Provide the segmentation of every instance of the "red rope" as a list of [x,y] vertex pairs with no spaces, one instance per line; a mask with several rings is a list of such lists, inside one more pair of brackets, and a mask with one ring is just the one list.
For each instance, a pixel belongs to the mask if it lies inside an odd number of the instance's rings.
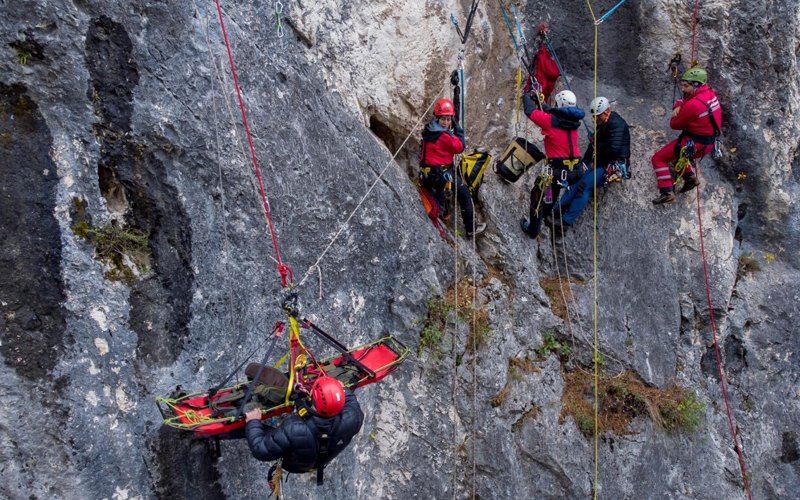
[[713,309],[711,298],[706,258],[705,253],[702,223],[699,188],[696,190],[697,206],[702,257],[709,310],[711,326],[720,378],[721,385],[730,426],[734,439],[735,449],[738,456],[743,477],[743,481],[748,494],[749,499],[752,500],[749,481],[746,471],[745,465],[732,418],[732,416],[728,401],[723,371],[721,364],[720,355],[717,341]]
[[693,27],[692,47],[691,52],[690,69],[694,67],[695,63],[694,55],[695,51],[695,38],[696,34],[697,18],[698,6],[699,0],[695,0],[694,20]]
[[265,193],[260,172],[258,165],[246,116],[245,109],[237,77],[230,47],[226,32],[219,0],[215,0],[218,12],[223,35],[229,58],[232,73],[242,114],[247,137],[258,182],[271,236],[275,251],[278,265],[278,270],[280,274],[283,288],[287,286],[287,274],[290,282],[293,282],[293,276],[290,268],[282,263],[279,252],[276,238],[270,214],[268,202]]

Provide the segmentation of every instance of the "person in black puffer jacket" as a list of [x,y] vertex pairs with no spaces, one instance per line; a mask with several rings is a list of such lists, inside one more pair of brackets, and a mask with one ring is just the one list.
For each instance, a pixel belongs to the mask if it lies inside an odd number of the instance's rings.
[[286,419],[276,428],[261,422],[261,410],[256,408],[246,413],[247,423],[245,429],[246,437],[252,454],[257,460],[268,461],[282,459],[282,469],[294,473],[303,473],[322,468],[342,452],[362,427],[364,415],[354,393],[349,389],[344,388],[339,381],[330,377],[321,377],[313,385],[311,391],[311,401],[304,416],[294,415]]
[[[553,218],[547,222],[557,227],[561,226],[565,228],[571,227],[588,202],[595,186],[602,186],[606,175],[619,164],[624,164],[628,173],[630,153],[630,135],[629,128],[626,122],[618,113],[611,111],[608,99],[604,97],[598,97],[590,104],[590,112],[594,117],[596,125],[596,140],[591,140],[581,162],[588,167],[578,183],[570,190],[564,194],[554,208]],[[596,166],[594,162],[594,149],[597,144]],[[560,218],[554,214],[561,214]]]

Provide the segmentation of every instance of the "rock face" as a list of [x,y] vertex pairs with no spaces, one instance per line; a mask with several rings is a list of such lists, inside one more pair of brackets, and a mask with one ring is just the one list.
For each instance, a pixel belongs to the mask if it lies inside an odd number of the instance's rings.
[[[662,0],[626,3],[599,27],[598,90],[632,126],[634,178],[598,194],[596,268],[591,206],[564,237],[523,238],[517,223],[527,209],[533,173],[509,186],[488,171],[478,199],[479,217],[490,227],[475,245],[459,236],[445,243],[428,221],[413,184],[422,116],[432,102],[449,94],[448,78],[460,51],[449,13],[465,24],[462,2],[300,2],[281,4],[282,38],[276,26],[276,2],[220,2],[281,257],[295,271],[305,315],[352,346],[393,333],[413,351],[398,373],[358,393],[367,421],[350,448],[326,469],[326,484],[318,489],[311,477],[292,476],[284,489],[284,498],[588,498],[594,490],[595,445],[562,407],[568,372],[592,369],[595,281],[599,346],[609,375],[628,370],[649,386],[693,388],[704,407],[695,433],[663,433],[646,417],[636,416],[625,435],[601,434],[597,458],[600,498],[746,498],[721,389],[705,283],[695,195],[683,195],[676,205],[654,208],[650,155],[678,134],[667,129],[674,83],[668,67],[675,52],[690,60],[693,4]],[[216,384],[261,343],[281,314],[282,291],[214,2],[118,2],[25,0],[0,2],[0,226],[3,230],[0,276],[1,495],[10,499],[263,498],[267,466],[252,459],[243,442],[223,442],[219,459],[211,441],[163,427],[153,399],[180,390],[201,390]],[[696,51],[724,108],[725,157],[701,163],[700,205],[711,299],[727,395],[755,498],[793,498],[800,489],[800,395],[798,388],[799,251],[800,125],[797,52],[798,2],[767,4],[710,0],[699,3]],[[487,1],[479,9],[465,50],[467,145],[500,154],[514,133],[516,59],[500,7]],[[593,97],[593,21],[585,3],[529,2],[517,9],[532,50],[537,26],[544,21],[582,107]],[[450,324],[438,349],[418,348],[431,294],[442,294],[465,277],[479,284],[476,299],[494,333],[473,350],[468,327]],[[114,265],[72,227],[135,229],[148,235],[148,254],[137,262],[120,257],[125,278],[112,280]],[[559,277],[572,296],[562,316],[549,284]],[[540,355],[546,337],[571,347],[569,356]],[[540,144],[540,135],[523,115],[519,133]],[[597,16],[617,2],[592,4]]]

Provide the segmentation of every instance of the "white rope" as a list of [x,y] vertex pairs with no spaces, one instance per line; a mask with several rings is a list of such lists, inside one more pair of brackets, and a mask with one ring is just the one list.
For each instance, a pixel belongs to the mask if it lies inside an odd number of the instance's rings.
[[354,216],[380,180],[386,171],[406,144],[417,128],[427,115],[428,111],[433,107],[438,97],[450,83],[448,81],[437,94],[435,99],[431,103],[415,124],[403,142],[382,170],[348,217],[315,262],[311,265],[300,282],[298,287],[303,285],[313,272],[314,267],[319,268],[319,264]]
[[[211,84],[212,101],[217,152],[217,158],[221,207],[223,219],[223,229],[225,244],[224,249],[226,257],[225,268],[229,294],[230,321],[234,336],[237,329],[235,323],[234,294],[230,269],[230,249],[229,236],[227,230],[227,220],[221,160],[221,147],[217,114],[216,97],[212,79]],[[245,479],[247,487],[247,498],[252,500],[252,487],[247,460],[247,452],[246,448],[241,448],[240,458],[245,471]],[[206,1],[206,27],[200,25],[209,51],[209,56],[216,70],[216,65],[208,36],[208,29],[210,22],[208,12],[208,1]],[[238,366],[238,339],[234,348],[234,366]],[[195,14],[199,22],[200,17],[195,0],[191,0],[195,9]],[[223,87],[221,79],[219,79],[221,92]],[[239,381],[238,371],[236,377],[237,385]],[[219,78],[219,70],[216,74]],[[227,103],[227,95],[225,98]]]
[[[594,345],[586,336],[579,314],[576,300],[573,293],[569,276],[567,250],[565,234],[561,209],[561,205],[559,203],[559,217],[562,222],[561,227],[561,231],[562,247],[564,255],[566,280],[570,290],[569,297],[575,310],[576,321],[578,324],[578,331],[582,337],[584,344],[588,347],[594,349]],[[570,305],[566,297],[561,279],[560,270],[557,253],[555,238],[553,238],[553,249],[560,287],[568,320],[570,319],[569,307]],[[617,363],[624,369],[625,364],[611,355],[604,353],[598,349],[598,350],[604,357]],[[575,337],[572,332],[572,326],[569,322],[569,328],[574,348]],[[561,195],[563,197],[563,189]],[[597,279],[595,275],[594,279]]]
[[[206,27],[201,26],[201,30],[204,36],[208,50],[210,59],[214,68],[217,79],[220,85],[220,90],[225,102],[233,129],[233,135],[241,150],[242,158],[247,158],[247,155],[244,144],[236,126],[237,121],[234,115],[228,94],[223,90],[229,86],[222,75],[227,74],[220,71],[212,51],[208,33],[209,27],[208,5],[206,1]],[[249,175],[247,177],[250,182],[251,187],[256,198],[260,200],[260,196],[258,188],[253,177]],[[268,235],[269,222],[267,217],[266,208],[262,212],[264,216],[265,224],[265,234]],[[195,10],[196,15],[199,20],[199,14],[195,0],[192,0]],[[279,263],[273,256],[268,254],[267,256],[274,262]]]
[[[457,348],[459,328],[459,322],[458,285],[459,285],[458,274],[459,241],[457,229],[455,229],[454,246],[454,309],[455,313],[452,346],[453,369],[452,376],[452,394],[453,418],[453,500],[456,500],[457,491],[458,449],[458,435],[457,404]],[[453,202],[454,206],[452,218],[454,227],[457,228],[458,209],[458,187],[457,178],[453,180],[454,184],[453,189]]]
[[476,447],[477,425],[477,352],[478,337],[477,324],[477,311],[476,307],[477,299],[477,273],[476,269],[478,256],[477,255],[476,215],[475,206],[473,202],[473,225],[472,232],[473,254],[472,277],[473,294],[472,303],[472,309],[473,323],[472,327],[473,349],[473,382],[472,386],[473,394],[473,418],[472,441],[472,498],[477,498],[476,491]]

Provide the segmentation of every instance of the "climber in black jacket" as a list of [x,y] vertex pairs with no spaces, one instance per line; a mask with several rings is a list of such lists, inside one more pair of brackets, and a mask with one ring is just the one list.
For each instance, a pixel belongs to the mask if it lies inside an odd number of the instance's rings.
[[245,432],[251,452],[256,459],[263,461],[270,461],[282,459],[282,468],[288,472],[303,473],[318,469],[318,481],[321,481],[321,469],[343,451],[362,427],[364,415],[354,393],[349,389],[344,388],[338,380],[325,376],[319,378],[311,387],[311,401],[295,415],[285,419],[278,428],[261,423],[261,410],[256,408],[247,412]]
[[[590,113],[594,116],[596,125],[596,139],[591,140],[581,162],[589,168],[569,192],[564,194],[554,208],[552,219],[546,221],[557,228],[561,226],[565,228],[571,227],[588,202],[595,186],[603,186],[607,178],[609,182],[629,177],[630,135],[627,123],[618,113],[611,111],[608,99],[604,97],[598,97],[590,104]],[[593,159],[595,144],[597,148],[596,165]]]

